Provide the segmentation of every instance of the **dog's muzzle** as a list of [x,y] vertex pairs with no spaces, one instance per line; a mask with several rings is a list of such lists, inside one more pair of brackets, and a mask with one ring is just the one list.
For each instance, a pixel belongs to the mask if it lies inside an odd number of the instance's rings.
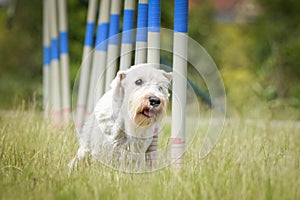
[[148,118],[152,118],[155,115],[160,111],[161,99],[158,97],[154,96],[150,96],[147,101],[149,102],[143,107],[143,108],[141,112],[144,116]]

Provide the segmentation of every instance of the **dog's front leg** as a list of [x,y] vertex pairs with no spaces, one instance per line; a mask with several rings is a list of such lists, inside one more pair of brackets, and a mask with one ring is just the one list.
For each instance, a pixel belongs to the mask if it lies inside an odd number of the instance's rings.
[[126,138],[124,129],[124,125],[123,121],[121,117],[117,118],[119,119],[116,119],[115,123],[112,128],[112,142],[113,140],[112,144],[114,148],[118,147],[119,146],[125,142]]

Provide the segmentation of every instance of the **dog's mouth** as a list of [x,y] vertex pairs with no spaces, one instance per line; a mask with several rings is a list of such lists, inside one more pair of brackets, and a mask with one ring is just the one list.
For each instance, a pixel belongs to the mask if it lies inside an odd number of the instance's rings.
[[142,127],[148,126],[152,124],[161,119],[163,111],[164,111],[163,106],[156,106],[150,105],[150,103],[145,102],[144,104],[140,105],[133,119],[134,119],[134,123]]
[[148,118],[152,118],[153,117],[155,113],[154,110],[148,107],[145,107],[145,109],[144,107],[140,113],[141,114]]

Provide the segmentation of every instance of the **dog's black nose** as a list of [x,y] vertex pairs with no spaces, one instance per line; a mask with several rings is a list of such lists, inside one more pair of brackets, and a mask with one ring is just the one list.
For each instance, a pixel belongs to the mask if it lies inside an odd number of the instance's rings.
[[158,97],[154,96],[150,96],[149,99],[150,105],[156,107],[160,105],[161,101]]

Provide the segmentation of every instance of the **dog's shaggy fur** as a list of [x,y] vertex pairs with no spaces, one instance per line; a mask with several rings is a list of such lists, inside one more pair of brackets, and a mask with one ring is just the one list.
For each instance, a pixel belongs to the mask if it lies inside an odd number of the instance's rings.
[[152,141],[155,130],[159,125],[166,112],[166,108],[168,101],[168,87],[170,83],[172,75],[162,70],[156,69],[154,64],[142,64],[132,67],[125,71],[119,71],[111,84],[111,90],[106,93],[98,102],[91,117],[86,122],[79,136],[80,147],[74,159],[70,162],[69,167],[72,168],[78,161],[91,154],[94,160],[99,160],[105,164],[120,169],[121,165],[126,170],[128,166],[131,168],[135,166],[141,167],[145,162],[145,154]]

